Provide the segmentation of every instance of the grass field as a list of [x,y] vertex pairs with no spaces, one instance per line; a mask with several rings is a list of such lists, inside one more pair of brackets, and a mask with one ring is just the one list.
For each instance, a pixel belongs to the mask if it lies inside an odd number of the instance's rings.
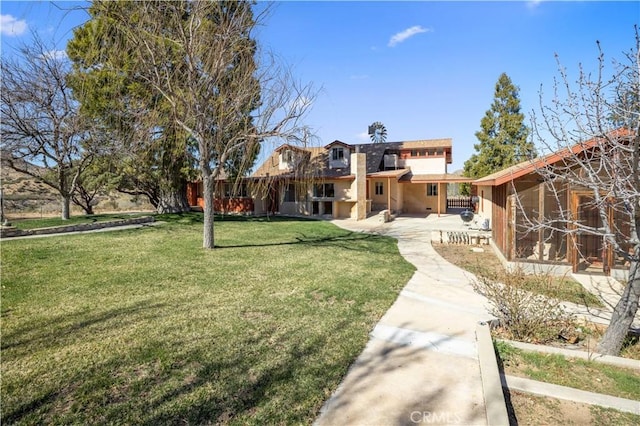
[[413,272],[413,267],[400,257],[394,239],[348,232],[325,222],[281,219],[226,219],[216,221],[216,250],[202,250],[202,215],[193,214],[158,217],[168,223],[134,230],[2,242],[2,270],[1,415],[5,424],[194,424],[217,423],[242,424],[310,424],[324,401],[335,389],[351,362],[361,352],[376,321],[384,314]]

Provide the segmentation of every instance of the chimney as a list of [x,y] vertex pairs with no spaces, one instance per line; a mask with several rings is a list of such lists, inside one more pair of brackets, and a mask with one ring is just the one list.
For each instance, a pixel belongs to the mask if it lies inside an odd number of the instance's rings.
[[356,176],[351,187],[351,198],[357,200],[351,212],[351,217],[357,220],[364,220],[366,217],[366,154],[357,152],[352,154],[350,159],[351,167],[351,174]]

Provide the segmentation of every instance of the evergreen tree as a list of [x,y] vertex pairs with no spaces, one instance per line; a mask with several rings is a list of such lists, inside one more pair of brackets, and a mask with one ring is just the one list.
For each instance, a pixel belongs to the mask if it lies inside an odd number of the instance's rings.
[[479,178],[526,160],[535,156],[536,152],[534,145],[527,141],[530,131],[524,123],[524,115],[520,111],[520,103],[517,86],[514,85],[506,73],[502,73],[496,83],[493,103],[481,121],[481,130],[474,134],[480,143],[473,145],[476,152],[464,163],[464,175],[468,177]]
[[207,0],[177,1],[102,1],[92,2],[92,15],[104,18],[93,27],[87,26],[90,41],[94,32],[105,35],[86,51],[98,59],[81,64],[87,72],[102,71],[115,80],[123,78],[127,86],[123,97],[117,84],[107,92],[130,104],[127,111],[153,111],[142,120],[129,120],[128,114],[115,118],[115,125],[127,129],[132,126],[133,135],[167,129],[187,137],[185,150],[192,149],[203,187],[204,211],[203,248],[214,248],[214,200],[216,181],[230,175],[241,175],[250,169],[259,151],[257,145],[267,140],[305,141],[309,131],[301,121],[313,98],[309,88],[299,86],[285,69],[267,64],[260,66],[256,59],[268,60],[268,55],[259,55],[253,33],[257,24],[250,1],[211,1]]
[[[75,96],[81,101],[81,112],[95,120],[99,120],[118,142],[112,153],[117,165],[116,189],[124,193],[146,196],[159,213],[175,213],[189,210],[186,194],[186,182],[195,175],[193,159],[190,154],[188,134],[171,120],[171,106],[160,96],[154,93],[153,88],[133,72],[136,68],[135,57],[121,47],[125,36],[113,23],[111,12],[126,10],[133,18],[140,8],[135,2],[117,1],[105,6],[97,1],[88,9],[91,19],[74,30],[74,36],[67,46],[68,55],[73,62],[73,70],[69,80]],[[113,179],[113,170],[108,178]],[[175,63],[180,63],[177,57]]]
[[[202,2],[169,1],[165,2],[95,1],[89,10],[93,19],[74,31],[74,37],[68,46],[68,52],[76,67],[72,84],[82,102],[82,111],[93,117],[99,117],[116,135],[121,144],[118,190],[125,193],[147,196],[159,212],[177,212],[189,209],[186,198],[186,181],[196,177],[197,141],[179,117],[187,115],[185,103],[192,101],[184,90],[185,86],[197,87],[203,81],[202,76],[193,75],[195,71],[207,71],[186,61],[185,55],[201,55],[193,40],[181,40],[188,25],[193,25],[194,15],[202,13],[205,19],[198,27],[198,37],[215,39],[222,23],[220,8],[232,11],[250,11],[250,4],[227,2],[203,11]],[[253,141],[243,149],[222,155],[223,150],[215,149],[209,152],[213,163],[220,163],[227,176],[235,178],[245,176],[259,154],[259,145]],[[215,76],[221,86],[203,94],[212,105],[221,105],[222,85],[228,85],[232,91],[237,82],[230,78],[233,62],[242,64],[245,70],[254,70],[255,42],[246,36],[245,46],[235,46],[236,57],[222,66],[229,66],[227,74],[219,73]],[[260,104],[259,86],[255,78],[244,82],[254,95],[242,105],[244,109],[234,118],[237,122],[236,130],[247,131],[252,124],[251,112]],[[204,116],[212,133],[217,133],[220,121],[215,110],[198,112]],[[162,79],[168,88],[158,84],[157,76]],[[245,25],[252,26],[251,14],[247,13],[249,18]],[[149,53],[140,48],[139,43],[149,48]],[[225,131],[232,134],[235,129],[229,128]]]

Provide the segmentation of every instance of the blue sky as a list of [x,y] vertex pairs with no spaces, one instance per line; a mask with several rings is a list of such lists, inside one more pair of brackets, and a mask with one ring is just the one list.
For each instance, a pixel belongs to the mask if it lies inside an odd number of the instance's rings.
[[[640,24],[640,2],[561,2],[539,1],[462,2],[408,1],[402,2],[356,1],[352,2],[332,1],[319,2],[285,1],[277,3],[257,33],[260,43],[291,64],[296,77],[321,89],[307,121],[315,129],[320,145],[337,139],[350,143],[368,142],[367,125],[380,120],[387,128],[389,141],[453,137],[453,170],[459,169],[472,153],[481,119],[493,100],[495,84],[500,74],[504,71],[519,88],[523,113],[538,108],[540,86],[550,95],[554,76],[559,76],[555,53],[573,77],[577,77],[579,62],[588,70],[596,71],[598,54],[596,40],[600,41],[607,62],[614,58],[620,59],[634,44],[634,25]],[[29,31],[36,31],[63,50],[73,27],[87,19],[84,11],[72,10],[77,3],[32,1],[1,1],[2,55],[11,55],[13,46],[29,37]]]

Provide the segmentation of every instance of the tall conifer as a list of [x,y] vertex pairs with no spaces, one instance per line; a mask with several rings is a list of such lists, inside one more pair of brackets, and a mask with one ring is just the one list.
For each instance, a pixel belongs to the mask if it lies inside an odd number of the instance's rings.
[[474,134],[480,143],[474,145],[475,153],[464,163],[464,175],[468,177],[479,178],[490,174],[535,156],[536,152],[534,145],[528,140],[529,130],[524,123],[524,115],[520,110],[519,89],[512,82],[506,73],[502,73],[496,83],[493,103],[481,121],[481,130]]

